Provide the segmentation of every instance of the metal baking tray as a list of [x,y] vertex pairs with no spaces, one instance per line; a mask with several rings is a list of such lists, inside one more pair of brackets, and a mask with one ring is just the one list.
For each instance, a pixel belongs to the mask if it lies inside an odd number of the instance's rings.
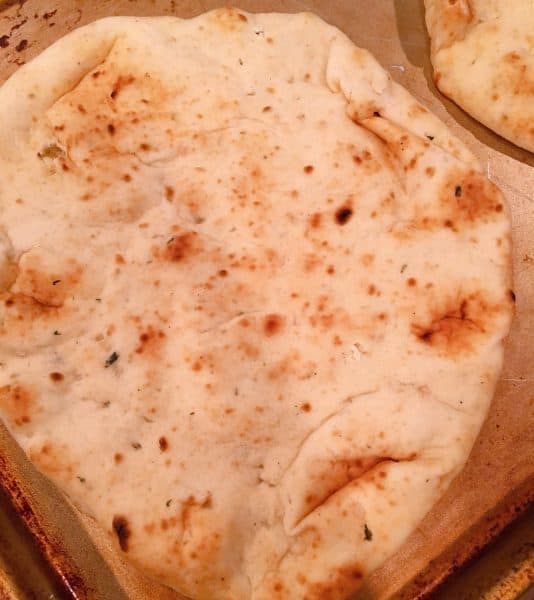
[[[480,563],[474,567],[494,581],[496,572],[508,565],[505,587],[499,586],[496,598],[515,598],[534,580],[532,544],[533,532],[532,512],[522,516],[534,499],[534,429],[533,425],[534,317],[534,155],[511,144],[488,130],[438,93],[432,79],[422,0],[241,0],[238,7],[254,12],[269,11],[296,12],[309,9],[346,32],[357,44],[370,49],[392,76],[446,122],[453,132],[479,157],[490,178],[503,190],[512,209],[516,314],[506,345],[505,365],[491,410],[464,470],[399,551],[371,576],[357,597],[361,600],[424,598],[490,598],[486,595],[461,595],[461,585],[477,586],[450,577],[500,535],[501,531],[515,521],[512,540],[494,542],[499,558]],[[142,599],[175,600],[181,596],[137,573],[114,549],[106,535],[90,518],[79,513],[44,477],[38,475],[4,428],[0,428],[0,598]],[[200,0],[22,0],[18,2],[0,0],[0,83],[23,64],[68,31],[100,17],[112,15],[176,15],[187,18],[220,5],[222,1]]]

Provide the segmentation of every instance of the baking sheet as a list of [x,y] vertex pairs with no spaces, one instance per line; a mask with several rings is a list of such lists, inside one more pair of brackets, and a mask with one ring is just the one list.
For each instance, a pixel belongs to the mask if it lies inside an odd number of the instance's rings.
[[[521,512],[534,496],[534,431],[533,422],[534,406],[532,378],[534,361],[534,155],[507,142],[475,121],[438,93],[432,81],[423,16],[422,0],[244,0],[235,4],[244,9],[257,12],[268,10],[292,12],[310,10],[342,29],[359,45],[371,50],[393,77],[446,122],[451,129],[479,157],[489,176],[504,191],[512,210],[514,253],[514,273],[517,313],[506,345],[505,366],[490,413],[466,467],[445,495],[393,558],[371,576],[358,597],[364,600],[392,597],[403,598],[420,597],[434,589],[446,576],[467,560]],[[102,0],[96,3],[89,0],[31,0],[15,3],[0,0],[0,81],[67,31],[101,16],[175,14],[186,17],[195,15],[222,4],[212,0]],[[117,595],[102,595],[107,586],[122,585],[130,597],[176,598],[175,594],[154,588],[117,558],[104,537],[87,518],[83,520],[90,536],[79,528],[71,507],[58,514],[46,507],[51,492],[40,477],[32,482],[31,500],[44,523],[42,530],[53,536],[54,542],[48,550],[58,570],[66,560],[86,585],[82,585],[84,597],[121,597]],[[32,470],[20,457],[8,463],[0,478],[14,477],[24,495]],[[10,459],[15,452],[5,430],[0,430],[0,454]],[[114,571],[109,572],[93,550],[97,546]],[[81,544],[85,552],[75,552]]]

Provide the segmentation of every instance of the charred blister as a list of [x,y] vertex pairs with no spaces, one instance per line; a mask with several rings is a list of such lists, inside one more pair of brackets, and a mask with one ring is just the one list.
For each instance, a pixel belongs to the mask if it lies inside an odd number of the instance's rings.
[[130,524],[128,520],[125,516],[121,515],[115,515],[112,520],[112,527],[117,537],[118,542],[120,547],[122,551],[127,552],[129,548],[129,546],[131,535],[131,529]]
[[506,310],[504,304],[490,302],[481,291],[463,295],[459,295],[449,298],[443,302],[437,302],[429,309],[427,318],[413,322],[411,326],[411,332],[419,342],[444,355],[449,356],[472,352],[475,348],[480,336],[487,334],[492,330],[496,317],[502,312]]
[[343,205],[336,210],[335,215],[335,222],[341,226],[346,225],[353,215],[353,211],[352,207],[347,205]]

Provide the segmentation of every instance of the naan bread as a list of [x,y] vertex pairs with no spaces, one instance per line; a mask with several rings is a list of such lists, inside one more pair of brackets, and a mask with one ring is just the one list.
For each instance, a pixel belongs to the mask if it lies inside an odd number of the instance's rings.
[[534,2],[530,0],[425,0],[427,26],[431,40],[431,56],[436,84],[440,90],[486,126],[516,144],[534,152]]
[[344,599],[408,537],[463,466],[488,409],[502,361],[502,342],[510,323],[510,226],[504,198],[482,174],[477,161],[444,125],[390,78],[367,51],[355,47],[342,33],[312,15],[253,14],[225,8],[190,20],[171,18],[109,18],[76,30],[23,67],[0,90],[0,169],[2,264],[0,409],[5,422],[36,465],[58,484],[81,510],[94,516],[135,564],[159,580],[197,599]]

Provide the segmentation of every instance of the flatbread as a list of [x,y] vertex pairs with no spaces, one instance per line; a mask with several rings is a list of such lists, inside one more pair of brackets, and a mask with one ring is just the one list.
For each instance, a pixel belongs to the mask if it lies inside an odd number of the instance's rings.
[[503,195],[484,177],[476,160],[442,123],[397,84],[366,51],[355,47],[341,32],[312,15],[252,14],[224,8],[190,20],[171,18],[108,18],[74,31],[17,71],[0,90],[1,298],[0,411],[8,427],[39,469],[56,482],[82,511],[93,516],[134,564],[159,580],[197,599],[344,599],[403,542],[463,466],[488,409],[502,361],[502,340],[509,328],[513,300],[510,277],[510,224]]
[[425,0],[426,21],[431,40],[431,56],[436,84],[441,91],[474,117],[485,125],[512,142],[534,153],[534,3],[530,0]]

